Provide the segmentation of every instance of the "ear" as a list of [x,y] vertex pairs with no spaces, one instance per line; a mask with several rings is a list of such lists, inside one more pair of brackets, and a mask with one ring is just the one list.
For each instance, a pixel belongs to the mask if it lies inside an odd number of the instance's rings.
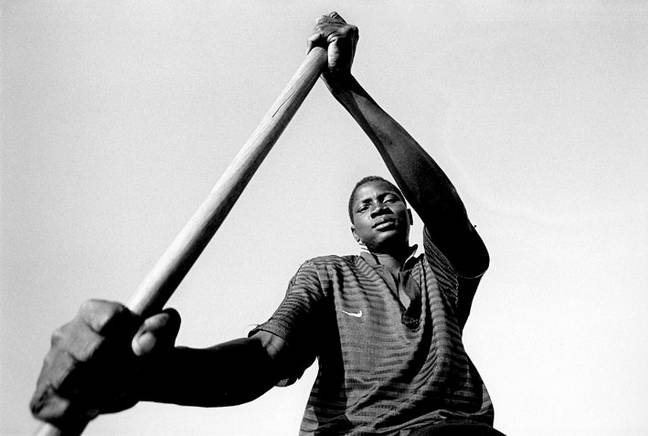
[[366,245],[361,239],[357,233],[355,228],[356,227],[352,225],[350,229],[351,229],[352,234],[357,243],[360,247],[361,249],[368,250],[368,249]]
[[407,214],[409,222],[409,225],[412,226],[414,221],[411,209],[408,208],[407,210]]
[[357,235],[355,225],[351,225],[350,228],[352,234],[355,240],[359,243],[361,242],[359,236]]

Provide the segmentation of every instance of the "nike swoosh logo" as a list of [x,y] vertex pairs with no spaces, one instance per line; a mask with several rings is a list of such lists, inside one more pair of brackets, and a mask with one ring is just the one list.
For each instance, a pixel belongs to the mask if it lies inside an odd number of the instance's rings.
[[343,313],[350,316],[358,318],[362,317],[362,312],[361,310],[356,312],[350,312],[343,310],[342,311]]

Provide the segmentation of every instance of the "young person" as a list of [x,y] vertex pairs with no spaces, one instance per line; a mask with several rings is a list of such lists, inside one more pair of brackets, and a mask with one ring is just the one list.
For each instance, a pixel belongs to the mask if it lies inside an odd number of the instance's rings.
[[[489,263],[488,253],[451,182],[435,162],[398,123],[382,110],[350,73],[359,31],[334,12],[319,19],[308,45],[328,47],[328,67],[322,77],[331,92],[371,139],[399,187],[380,177],[363,178],[352,190],[348,205],[352,234],[364,250],[359,255],[317,257],[304,262],[291,280],[285,298],[270,319],[253,330],[249,336],[201,350],[173,346],[180,323],[179,315],[171,308],[142,321],[119,303],[93,300],[84,304],[76,318],[55,332],[31,405],[35,417],[71,429],[99,414],[123,410],[141,400],[210,407],[233,405],[253,400],[276,385],[292,384],[317,358],[319,371],[302,420],[301,435],[349,435],[372,434],[407,435],[502,435],[493,428],[493,406],[479,374],[463,349],[462,332],[478,284]],[[412,216],[406,198],[425,223],[423,255],[408,243]]]

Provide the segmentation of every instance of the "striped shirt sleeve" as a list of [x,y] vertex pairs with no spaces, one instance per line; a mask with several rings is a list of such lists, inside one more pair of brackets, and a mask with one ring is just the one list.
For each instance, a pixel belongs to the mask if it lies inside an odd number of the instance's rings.
[[284,386],[294,383],[313,362],[317,354],[316,344],[318,340],[317,330],[324,300],[324,295],[317,271],[314,264],[310,261],[306,261],[300,267],[289,283],[284,299],[269,320],[250,331],[250,336],[259,331],[264,331],[280,337],[290,349],[290,354],[294,356],[294,368],[289,368],[286,378],[278,384]]
[[423,237],[425,256],[427,261],[437,277],[441,290],[447,292],[456,306],[459,297],[458,292],[458,276],[455,270],[449,261],[441,251],[436,246],[433,242],[426,226],[423,233]]
[[465,325],[471,309],[473,299],[482,276],[471,278],[460,277],[449,261],[432,241],[426,227],[424,233],[424,246],[426,259],[437,276],[441,289],[449,295],[455,307],[458,322],[461,328]]

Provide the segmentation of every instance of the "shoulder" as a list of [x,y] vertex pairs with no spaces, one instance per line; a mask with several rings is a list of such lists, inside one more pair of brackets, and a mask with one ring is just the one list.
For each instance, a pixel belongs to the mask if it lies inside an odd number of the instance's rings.
[[481,277],[489,267],[490,259],[486,247],[474,228],[470,233],[470,241],[462,241],[458,240],[453,244],[441,244],[433,238],[430,232],[426,225],[423,232],[425,255],[430,263],[442,269],[448,274],[463,278],[474,279]]
[[341,277],[352,275],[358,268],[358,262],[359,256],[351,255],[344,256],[334,255],[326,255],[312,258],[307,260],[301,265],[300,270],[302,274],[306,273],[312,277],[316,277],[322,287],[327,288],[333,283],[339,281]]
[[304,262],[303,265],[311,265],[317,268],[338,267],[349,267],[355,265],[356,261],[359,256],[353,255],[347,255],[343,256],[335,255],[323,255],[325,256],[320,256],[309,259]]

